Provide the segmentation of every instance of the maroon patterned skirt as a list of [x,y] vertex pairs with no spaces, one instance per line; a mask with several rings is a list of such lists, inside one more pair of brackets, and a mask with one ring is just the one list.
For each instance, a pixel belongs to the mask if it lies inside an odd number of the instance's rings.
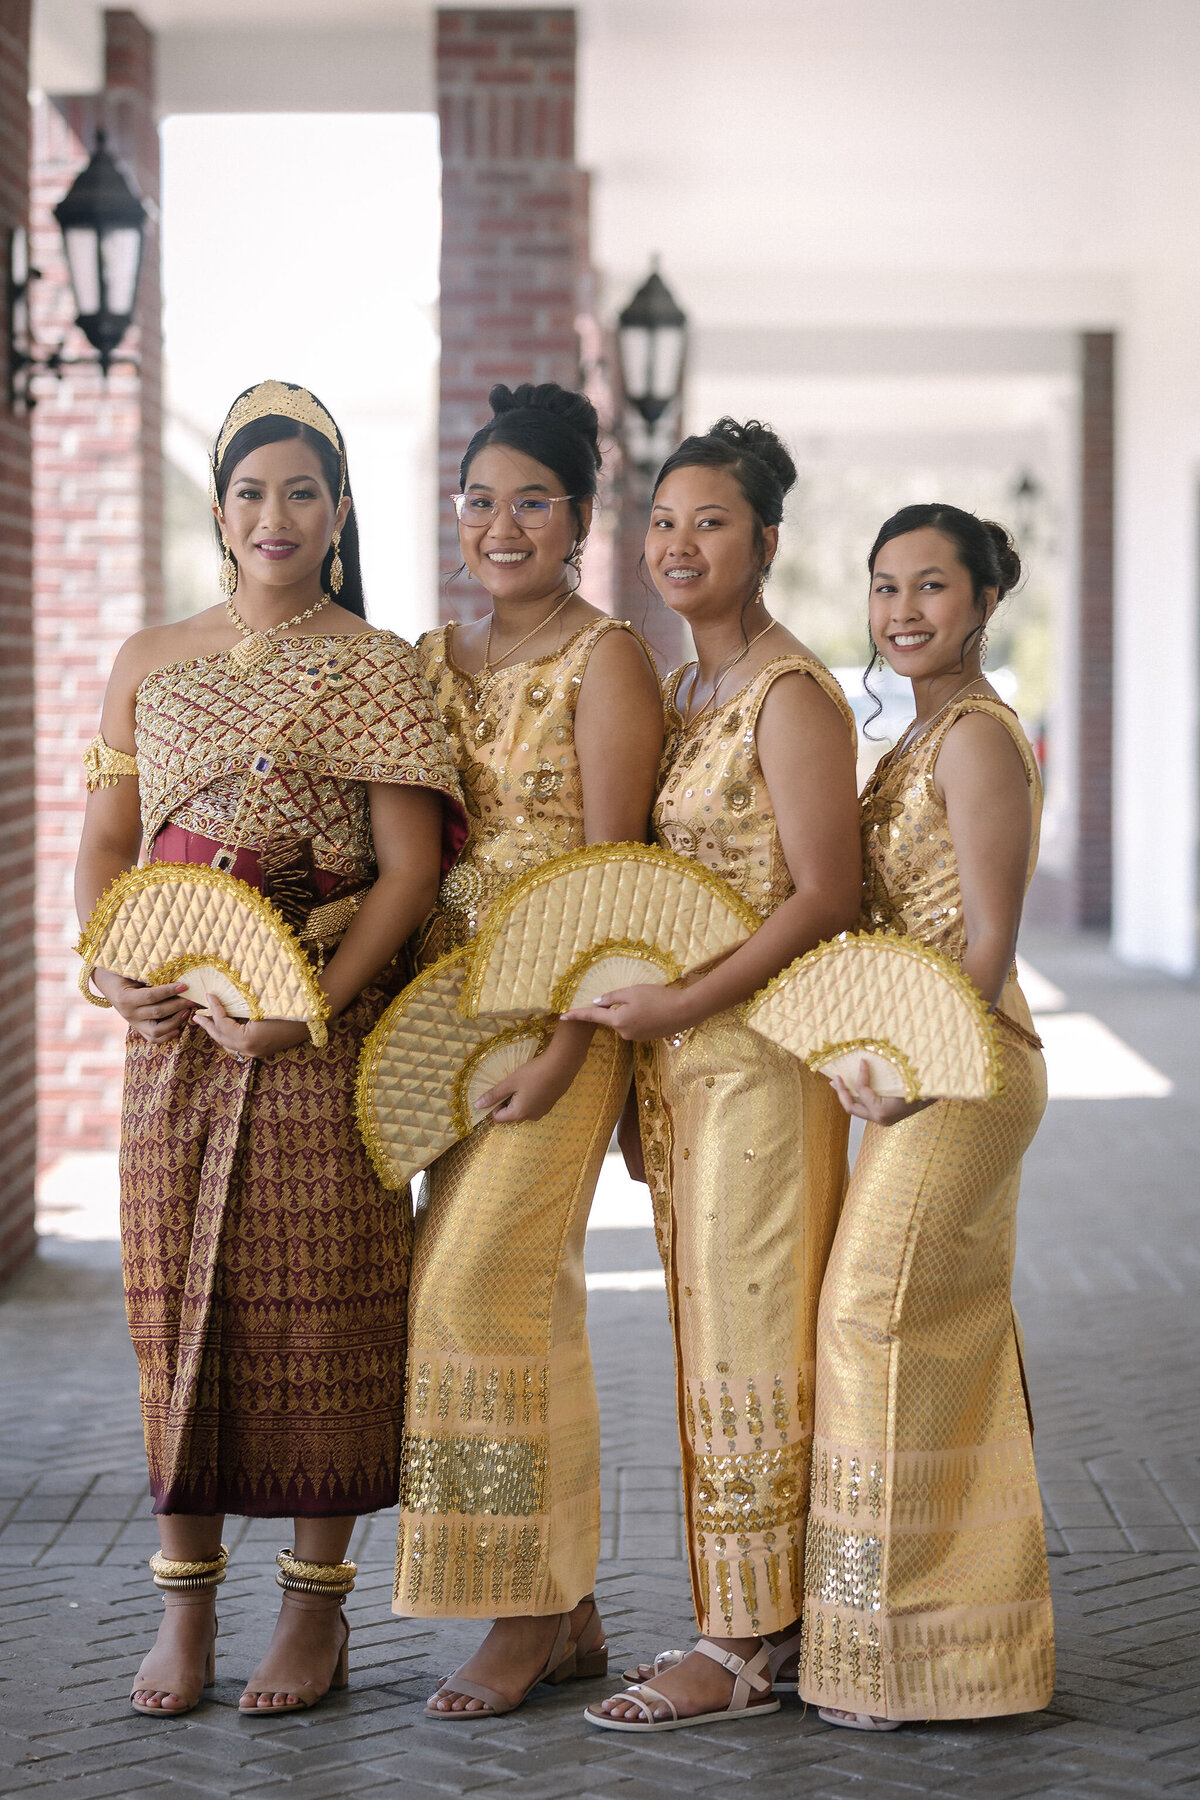
[[328,1516],[360,1514],[388,1507],[397,1500],[411,1229],[409,1195],[382,1189],[361,1146],[354,1119],[354,1078],[363,1040],[400,984],[399,971],[371,986],[331,1024],[325,1050],[303,1044],[270,1060],[238,1062],[191,1023],[174,1042],[154,1045],[132,1032],[128,1038],[121,1140],[122,1237],[127,1313],[140,1370],[141,1399],[154,1508],[157,1513]]

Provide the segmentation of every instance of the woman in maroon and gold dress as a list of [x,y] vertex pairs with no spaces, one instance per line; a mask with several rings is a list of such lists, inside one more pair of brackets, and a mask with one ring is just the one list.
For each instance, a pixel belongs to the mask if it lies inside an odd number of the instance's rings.
[[215,997],[197,1012],[176,985],[146,987],[99,968],[93,984],[130,1026],[121,1127],[122,1234],[127,1310],[139,1362],[144,1428],[162,1551],[151,1562],[166,1604],[156,1644],[140,1668],[131,1701],[150,1716],[177,1715],[195,1706],[212,1671],[224,1514],[294,1519],[293,1546],[278,1555],[283,1601],[273,1641],[240,1701],[256,1714],[308,1706],[345,1680],[347,1626],[341,1607],[355,1571],[344,1559],[356,1517],[394,1504],[398,1483],[411,1213],[377,1182],[355,1130],[353,1084],[360,1044],[402,981],[401,947],[426,916],[464,831],[458,784],[436,707],[404,641],[366,625],[344,448],[336,423],[306,389],[265,381],[233,403],[213,456],[214,508],[225,552],[220,579],[227,601],[180,623],[140,631],[121,648],[105,699],[101,733],[87,752],[89,799],[76,883],[80,917],[137,857],[227,868],[273,900],[308,949],[331,1008],[327,1048],[313,1048],[303,1023],[234,1020]]

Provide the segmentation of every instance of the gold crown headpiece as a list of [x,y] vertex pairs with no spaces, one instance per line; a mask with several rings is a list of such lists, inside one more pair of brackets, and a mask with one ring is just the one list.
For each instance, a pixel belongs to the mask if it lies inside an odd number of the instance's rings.
[[346,467],[344,450],[338,429],[330,414],[308,389],[276,380],[265,380],[248,389],[236,399],[229,411],[218,435],[211,463],[213,494],[216,498],[216,475],[229,444],[238,431],[255,420],[269,416],[281,416],[304,424],[317,431],[329,441],[338,453],[341,469],[339,503],[345,491]]

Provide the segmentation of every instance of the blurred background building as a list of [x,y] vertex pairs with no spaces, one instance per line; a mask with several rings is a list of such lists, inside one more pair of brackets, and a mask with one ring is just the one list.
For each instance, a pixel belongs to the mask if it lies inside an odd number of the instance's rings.
[[[4,760],[0,1003],[10,1075],[0,1134],[0,1266],[15,1266],[31,1248],[36,1101],[43,1164],[110,1148],[115,1136],[122,1044],[112,1021],[78,1002],[69,883],[82,803],[81,764],[116,645],[134,627],[212,603],[216,564],[205,491],[207,445],[234,394],[267,374],[306,383],[330,405],[347,434],[372,618],[407,634],[480,605],[460,578],[447,496],[493,380],[585,380],[601,408],[610,451],[604,509],[588,555],[588,596],[647,629],[665,660],[679,653],[678,632],[638,576],[649,456],[666,437],[726,413],[767,417],[792,444],[800,471],[771,588],[772,605],[838,670],[865,718],[865,555],[880,520],[907,500],[944,498],[1005,520],[1017,532],[1029,577],[992,631],[991,665],[1043,753],[1048,798],[1042,862],[1031,906],[1042,920],[1110,932],[1122,958],[1182,975],[1196,968],[1200,299],[1200,12],[1190,0],[912,0],[582,0],[574,7],[438,7],[412,0],[144,0],[135,12],[70,0],[0,0],[0,234],[30,233],[29,355],[85,356],[53,208],[91,156],[98,128],[146,205],[148,227],[135,321],[107,378],[90,362],[21,374],[0,411],[0,737]],[[649,428],[622,388],[617,321],[655,262],[687,320],[686,365]],[[18,262],[8,283],[7,322],[27,303]],[[39,1075],[32,1039],[35,917]],[[886,688],[883,732],[904,714]]]

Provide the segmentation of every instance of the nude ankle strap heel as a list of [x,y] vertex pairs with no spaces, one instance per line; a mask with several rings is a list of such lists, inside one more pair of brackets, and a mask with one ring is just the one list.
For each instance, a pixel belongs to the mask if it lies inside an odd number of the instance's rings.
[[[330,1565],[299,1560],[291,1549],[279,1551],[276,1559],[279,1572],[275,1580],[283,1592],[283,1605],[300,1611],[323,1612],[336,1603],[342,1636],[337,1651],[333,1673],[326,1688],[311,1680],[296,1681],[285,1675],[277,1678],[267,1672],[255,1671],[238,1706],[243,1716],[261,1716],[310,1709],[330,1692],[348,1687],[348,1645],[351,1625],[340,1603],[354,1587],[357,1565],[350,1561]],[[256,1696],[286,1692],[296,1698],[280,1704],[262,1705]]]
[[[154,1660],[154,1650],[145,1658],[130,1691],[130,1707],[144,1716],[160,1718],[178,1718],[198,1706],[204,1689],[215,1683],[215,1642],[218,1631],[218,1621],[214,1611],[212,1640],[206,1653],[201,1684],[197,1687],[194,1674],[179,1668],[147,1672],[146,1665]],[[217,1587],[224,1581],[228,1553],[224,1544],[214,1558],[186,1561],[166,1558],[158,1551],[149,1561],[155,1585],[163,1592],[164,1606],[172,1610],[181,1607],[211,1604]],[[152,1692],[176,1695],[184,1702],[173,1709],[150,1705],[135,1698],[139,1693]]]

